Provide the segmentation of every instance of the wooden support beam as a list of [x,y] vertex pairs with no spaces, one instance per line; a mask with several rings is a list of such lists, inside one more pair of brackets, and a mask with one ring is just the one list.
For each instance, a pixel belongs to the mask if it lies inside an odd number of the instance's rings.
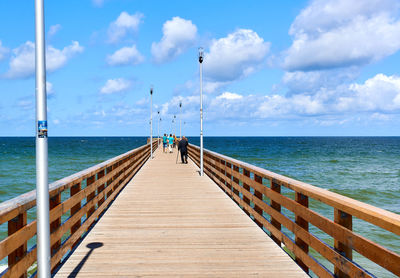
[[[281,192],[281,186],[273,181],[271,181],[271,190],[280,194]],[[273,200],[271,200],[270,205],[273,209],[279,212],[281,212],[281,205]],[[275,218],[271,217],[271,223],[274,227],[280,231],[281,229],[281,223],[277,220]],[[281,246],[281,242],[279,239],[272,235],[271,238],[280,246]]]
[[[308,208],[309,204],[308,199],[308,197],[300,193],[296,192],[295,198],[296,202],[303,206]],[[295,236],[295,241],[296,245],[300,247],[307,255],[309,251],[309,247],[308,244],[296,235]],[[301,217],[296,215],[295,218],[295,223],[299,225],[301,227],[308,232],[309,230],[309,224],[305,219]],[[300,258],[296,257],[296,261],[299,265],[305,272],[309,273],[309,269],[306,265]]]
[[[70,195],[71,197],[80,192],[81,190],[81,183],[80,183],[73,185],[70,190]],[[71,236],[80,228],[81,224],[81,219],[79,219],[71,228]],[[81,209],[81,202],[78,203],[72,207],[70,213],[71,217]],[[78,240],[72,244],[72,248],[73,248],[78,244],[79,240]]]
[[[8,221],[8,236],[9,236],[15,233],[22,228],[27,225],[27,213],[25,212],[23,213],[18,215],[14,218]],[[27,244],[25,241],[25,243],[16,249],[16,250],[9,254],[8,259],[8,264],[9,268],[14,265],[16,264],[26,255],[27,251]],[[27,277],[27,275],[26,270],[21,276],[18,277],[23,278]]]
[[[352,216],[340,210],[335,208],[334,211],[334,222],[346,228],[351,231],[352,229]],[[334,240],[334,244],[335,250],[336,250],[341,254],[350,260],[352,260],[352,249],[351,247],[336,239]],[[348,278],[351,276],[349,276],[343,272],[337,267],[335,266],[334,272],[335,272],[336,277],[344,278]]]

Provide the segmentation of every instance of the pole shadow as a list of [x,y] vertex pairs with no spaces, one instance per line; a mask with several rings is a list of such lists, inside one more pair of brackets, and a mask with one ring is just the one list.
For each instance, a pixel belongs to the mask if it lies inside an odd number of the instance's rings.
[[103,243],[99,242],[93,242],[86,245],[86,247],[90,249],[90,250],[81,261],[68,276],[68,278],[72,278],[76,277],[79,272],[94,250],[103,246]]

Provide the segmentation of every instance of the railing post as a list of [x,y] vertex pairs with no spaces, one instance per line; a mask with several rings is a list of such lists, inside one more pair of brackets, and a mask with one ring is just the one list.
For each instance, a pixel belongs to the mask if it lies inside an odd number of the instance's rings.
[[[22,228],[27,225],[27,215],[26,211],[21,214],[18,215],[14,218],[8,221],[8,236],[12,235],[13,234]],[[19,261],[26,255],[27,249],[27,242],[24,243],[24,244],[19,247],[14,251],[8,255],[8,266],[9,268],[13,265],[17,263]],[[27,277],[27,272],[26,272],[19,277]]]
[[[95,209],[95,205],[93,205],[93,206],[89,208],[87,213],[86,215],[86,219],[87,219],[94,213]],[[94,198],[96,194],[96,190],[95,190],[87,196],[87,203],[89,203]],[[94,176],[88,177],[87,180],[86,187],[89,187],[95,180],[95,174]]]
[[[109,178],[107,181],[107,187],[109,187],[112,181],[112,175],[110,173],[112,172],[113,166],[110,166],[106,168],[106,176],[110,177]],[[108,199],[110,195],[111,195],[113,190],[112,189],[106,194],[106,198]]]
[[[271,181],[271,190],[281,194],[281,186],[273,181],[272,179]],[[271,208],[272,208],[280,213],[281,211],[281,205],[278,203],[272,200],[271,200],[270,204]],[[275,219],[276,218],[271,217],[271,223],[273,226],[279,230],[281,230],[281,226],[280,222]],[[271,235],[271,237],[280,247],[281,245],[281,241],[277,238],[275,236]]]
[[[239,191],[233,187],[232,186],[233,193],[237,195],[240,199]],[[239,183],[239,179],[233,176],[233,182],[234,182],[239,186],[240,186]],[[233,166],[233,171],[237,172],[239,175],[239,167],[234,165]]]
[[[296,192],[295,198],[296,202],[303,206],[308,208],[309,204],[308,196],[304,195],[300,193]],[[306,242],[299,238],[295,234],[295,241],[296,245],[300,247],[304,252],[308,254],[309,250],[309,247]],[[297,224],[308,232],[309,230],[309,224],[306,220],[301,217],[296,215],[295,220],[296,224]],[[309,268],[299,259],[296,256],[296,261],[301,268],[307,273],[309,272]]]
[[[336,208],[334,208],[334,222],[350,230],[352,230],[352,215],[351,215]],[[334,246],[337,251],[344,256],[350,260],[352,260],[352,248],[341,242],[335,239],[334,242]],[[345,277],[349,277],[348,275],[343,272],[337,267],[335,265],[334,272],[336,277]]]
[[[61,202],[61,195],[60,193],[51,198],[49,199],[50,210],[58,206]],[[51,222],[50,227],[50,234],[51,234],[59,228],[61,224],[61,217],[60,217]],[[61,239],[59,240],[51,246],[51,256],[52,256],[56,253],[58,249],[61,245]],[[57,264],[53,267],[52,272],[59,264],[59,262],[57,262]]]
[[[70,190],[70,195],[71,197],[80,192],[81,190],[81,183],[80,183],[73,185]],[[81,209],[81,201],[79,201],[76,205],[72,207],[70,211],[71,217]],[[81,219],[79,219],[76,223],[71,226],[71,236],[80,228],[81,224]],[[78,239],[72,246],[73,249],[78,243],[80,239]]]
[[[105,173],[105,169],[104,169],[99,172],[98,171],[97,178],[98,180],[104,177]],[[100,194],[105,188],[105,183],[104,183],[98,187],[98,193],[96,194]],[[102,206],[100,205],[105,201],[105,197],[103,196],[98,202],[98,206]]]
[[[254,196],[263,201],[263,194],[259,191],[254,188]],[[262,181],[262,177],[258,176],[259,175],[254,174],[254,179],[256,183],[258,183],[262,186],[264,186]],[[260,215],[263,217],[263,212],[262,208],[261,208],[255,204],[254,206],[254,210]],[[263,228],[263,224],[256,219],[254,220],[259,227]]]
[[[228,162],[226,162],[226,169],[225,174],[227,178],[231,180],[232,178],[231,171],[232,173],[232,167],[231,169],[232,165]],[[233,199],[232,195],[233,191],[232,193],[232,186],[230,181],[230,183],[226,182],[225,183],[227,187],[228,187],[230,192],[229,193]],[[236,202],[234,199],[233,200]]]
[[[249,171],[245,169],[243,169],[243,175],[249,178],[250,178],[250,171]],[[248,191],[249,193],[250,191],[250,186],[247,184],[243,182],[243,186],[244,190]],[[243,195],[243,200],[246,204],[250,206],[250,199],[247,198],[247,197]],[[249,210],[248,212],[245,208],[244,211],[246,214],[250,216]]]

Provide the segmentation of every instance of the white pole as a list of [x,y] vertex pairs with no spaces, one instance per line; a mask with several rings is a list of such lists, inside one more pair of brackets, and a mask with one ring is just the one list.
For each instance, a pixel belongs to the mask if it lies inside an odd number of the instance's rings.
[[37,213],[37,257],[38,277],[43,278],[47,278],[51,276],[50,261],[50,234],[49,211],[49,198],[48,175],[48,143],[47,139],[48,133],[47,127],[46,76],[45,51],[44,18],[44,5],[43,0],[35,0],[35,39],[36,45],[35,49],[36,83],[36,160],[36,191]]
[[152,137],[153,139],[152,134],[152,100],[153,88],[150,89],[151,101],[151,107],[150,112],[151,116],[150,121],[150,137],[151,153],[151,159],[153,159],[153,142]]
[[203,106],[202,89],[203,91],[202,84],[202,70],[203,54],[203,50],[201,47],[199,50],[199,54],[200,74],[200,175],[203,176]]

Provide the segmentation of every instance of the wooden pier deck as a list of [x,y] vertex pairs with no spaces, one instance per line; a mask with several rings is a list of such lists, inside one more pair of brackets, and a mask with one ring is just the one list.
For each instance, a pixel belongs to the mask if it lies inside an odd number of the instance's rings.
[[118,276],[129,277],[250,277],[309,277],[306,273],[282,250],[207,176],[200,177],[196,166],[189,160],[189,164],[175,164],[176,153],[166,154],[158,149],[153,160],[147,162],[125,188],[95,226],[56,274],[56,277],[96,277],[103,276],[114,277]]

